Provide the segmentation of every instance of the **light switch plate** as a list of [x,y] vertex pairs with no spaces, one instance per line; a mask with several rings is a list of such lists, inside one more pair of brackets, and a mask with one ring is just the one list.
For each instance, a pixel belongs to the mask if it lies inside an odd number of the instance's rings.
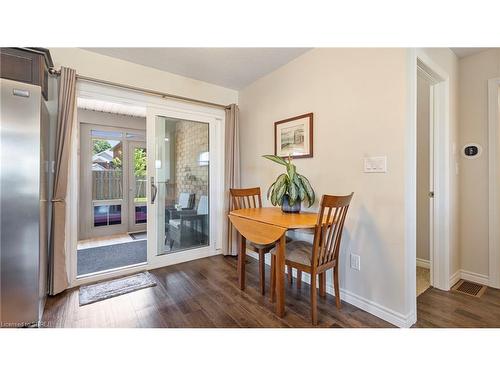
[[364,160],[364,172],[367,173],[386,173],[387,171],[387,157],[385,156],[374,156],[372,157],[365,157]]

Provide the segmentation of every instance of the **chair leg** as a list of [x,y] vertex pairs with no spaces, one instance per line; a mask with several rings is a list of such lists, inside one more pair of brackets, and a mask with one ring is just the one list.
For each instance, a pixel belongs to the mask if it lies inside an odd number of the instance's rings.
[[275,302],[276,296],[276,262],[275,255],[271,255],[271,273],[270,292],[270,300],[271,302]]
[[337,309],[340,309],[341,307],[341,303],[339,285],[339,275],[338,268],[336,267],[334,267],[333,271],[334,285],[334,289],[336,301],[336,305]]
[[321,297],[326,297],[326,272],[321,272],[323,273],[319,274],[319,293]]
[[265,295],[265,254],[264,250],[259,250],[259,273],[260,287],[260,291],[262,295]]
[[290,285],[294,284],[293,283],[292,271],[292,267],[287,265],[287,278]]
[[297,269],[297,289],[301,289],[302,275],[302,271],[299,269]]
[[312,273],[311,274],[311,288],[310,292],[311,296],[311,312],[312,324],[315,325],[317,324],[317,290],[316,286],[317,282],[316,274]]
[[245,285],[246,279],[245,281],[246,265],[246,238],[241,235],[240,236],[240,249],[238,255],[238,268],[239,286],[241,290],[245,290]]

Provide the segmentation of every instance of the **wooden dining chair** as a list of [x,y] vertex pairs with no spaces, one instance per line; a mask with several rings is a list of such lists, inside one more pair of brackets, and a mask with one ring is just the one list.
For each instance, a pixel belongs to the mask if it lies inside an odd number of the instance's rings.
[[[261,191],[259,187],[249,188],[237,189],[231,188],[230,190],[232,205],[232,210],[247,208],[261,208],[262,206]],[[247,247],[251,250],[257,252],[259,255],[259,270],[260,290],[261,294],[265,295],[265,254],[269,253],[275,246],[275,243],[264,245],[257,244],[247,241]],[[245,278],[243,267],[243,274],[239,277]],[[241,259],[242,262],[245,262],[245,259]],[[288,237],[286,241],[291,241]]]
[[[298,270],[298,286],[300,282],[299,272],[305,272],[311,274],[311,312],[312,324],[317,325],[317,292],[316,288],[317,282],[316,278],[318,275],[319,281],[319,293],[321,297],[326,297],[326,271],[332,267],[333,273],[334,288],[337,308],[341,309],[341,303],[339,287],[339,270],[338,263],[340,247],[345,219],[353,194],[346,196],[339,196],[323,195],[320,206],[320,210],[314,232],[314,239],[312,244],[304,241],[295,241],[291,242],[286,245],[285,264]],[[271,300],[275,300],[276,286],[275,274],[276,268],[276,256],[277,246],[271,252]]]

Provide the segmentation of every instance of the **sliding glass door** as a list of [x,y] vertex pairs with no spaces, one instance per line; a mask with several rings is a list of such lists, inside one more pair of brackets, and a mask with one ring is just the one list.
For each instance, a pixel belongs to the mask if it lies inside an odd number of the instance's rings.
[[211,161],[213,143],[212,136],[214,131],[215,121],[211,118],[193,114],[151,109],[147,121],[149,150],[154,150],[150,155],[150,161],[148,173],[148,181],[150,193],[148,223],[149,254],[156,259],[173,255],[179,257],[181,253],[202,249],[215,249],[215,240],[213,236],[214,224],[213,220],[215,206],[211,203],[215,192],[211,179],[216,172],[215,166]]

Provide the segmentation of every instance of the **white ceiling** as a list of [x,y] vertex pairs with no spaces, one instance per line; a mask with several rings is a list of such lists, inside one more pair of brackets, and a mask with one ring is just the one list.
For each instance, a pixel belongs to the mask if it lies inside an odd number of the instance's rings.
[[473,47],[471,48],[451,48],[452,51],[456,54],[458,58],[462,58],[468,56],[482,52],[487,50],[491,48],[477,48]]
[[260,78],[308,51],[310,48],[84,48],[90,51],[180,75],[215,84],[237,90],[241,89]]

